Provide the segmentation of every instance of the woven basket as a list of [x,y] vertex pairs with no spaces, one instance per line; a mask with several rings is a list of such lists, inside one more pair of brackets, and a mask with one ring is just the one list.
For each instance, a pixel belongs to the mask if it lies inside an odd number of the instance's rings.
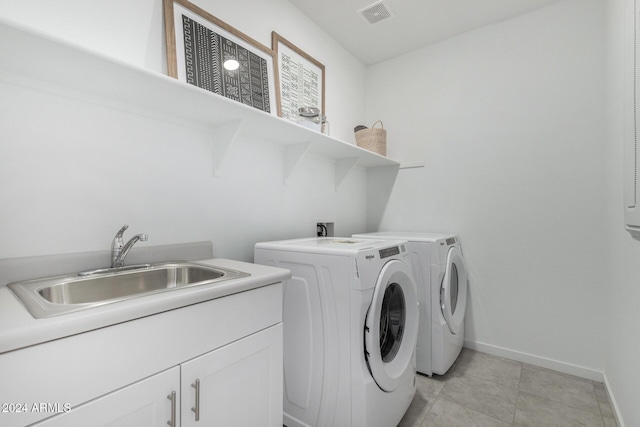
[[[386,141],[387,133],[383,126],[382,121],[376,121],[371,128],[359,130],[355,134],[356,142],[358,146],[386,157]],[[379,123],[381,128],[374,128]]]

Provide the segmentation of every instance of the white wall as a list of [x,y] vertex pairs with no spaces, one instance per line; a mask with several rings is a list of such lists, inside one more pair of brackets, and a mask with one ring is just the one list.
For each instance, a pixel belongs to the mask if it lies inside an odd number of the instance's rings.
[[[622,228],[621,29],[622,0],[601,1],[571,0],[425,48],[367,70],[285,0],[193,1],[268,46],[274,29],[327,65],[327,111],[334,135],[351,142],[353,124],[383,119],[389,133],[389,156],[409,163],[424,160],[425,168],[401,170],[395,183],[382,170],[374,174],[371,187],[362,169],[349,177],[337,193],[333,188],[333,163],[317,158],[307,159],[287,186],[282,183],[281,149],[259,141],[240,140],[230,154],[223,178],[212,179],[209,135],[179,126],[0,82],[0,258],[106,249],[114,232],[127,221],[133,232],[149,232],[151,245],[211,239],[215,255],[251,261],[254,241],[309,235],[317,218],[336,219],[338,234],[346,235],[367,228],[452,231],[460,233],[470,272],[471,296],[467,324],[468,342],[485,350],[535,361],[586,376],[603,371],[615,404],[626,425],[640,425],[635,396],[640,395],[640,375],[634,365],[640,358],[640,285],[640,243],[631,239]],[[92,0],[24,1],[0,0],[0,16],[154,71],[166,72],[161,1]],[[605,15],[608,52],[605,56]]]
[[[46,0],[32,0],[21,2],[10,0],[0,0],[0,19],[12,21],[73,43],[146,68],[166,74],[167,67],[164,39],[163,0],[141,0],[133,2],[126,0],[60,0],[53,2]],[[327,34],[286,0],[190,0],[195,4],[266,46],[271,48],[271,32],[276,31],[326,66],[326,89],[327,115],[331,123],[332,136],[353,143],[353,126],[364,119],[364,78],[365,66],[351,55]]]
[[640,352],[640,242],[633,239],[624,229],[623,178],[623,67],[624,63],[623,48],[625,41],[623,36],[625,7],[625,0],[612,0],[607,3],[607,23],[608,73],[607,78],[608,108],[607,167],[606,230],[608,251],[606,277],[609,304],[606,308],[608,323],[605,342],[606,354],[604,366],[605,378],[614,404],[621,418],[621,426],[640,426],[640,409],[638,409],[638,396],[640,396],[640,372],[637,368]]
[[406,163],[424,161],[425,168],[400,170],[387,205],[371,197],[369,228],[459,232],[470,275],[470,304],[466,321],[468,346],[596,379],[604,367],[605,308],[603,206],[605,192],[604,55],[604,3],[597,0],[567,0],[504,22],[473,31],[369,68],[367,75],[367,116],[369,124],[381,117],[388,131],[388,155]]
[[[366,172],[362,168],[349,175],[337,193],[334,188],[334,162],[319,157],[305,158],[287,185],[283,184],[282,147],[242,138],[231,148],[222,178],[212,178],[212,148],[204,132],[0,81],[0,183],[0,258],[108,249],[113,235],[124,222],[130,224],[129,233],[148,232],[148,245],[212,240],[215,256],[251,261],[253,257],[253,244],[257,241],[314,235],[316,219],[331,219],[336,221],[336,233],[346,235],[361,230],[366,220]],[[17,2],[0,0],[0,19],[13,21],[124,61],[162,73],[166,73],[162,1],[95,0],[90,2],[74,0]],[[246,0],[202,0],[193,2],[269,47],[273,29],[324,63],[327,69],[327,113],[332,125],[332,136],[347,140],[353,136],[352,127],[364,119],[364,67],[285,0],[256,1]]]

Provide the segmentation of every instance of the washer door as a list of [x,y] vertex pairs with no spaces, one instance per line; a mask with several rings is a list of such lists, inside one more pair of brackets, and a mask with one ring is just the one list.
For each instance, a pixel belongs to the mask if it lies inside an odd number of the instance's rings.
[[459,247],[453,246],[448,253],[445,273],[441,284],[440,297],[440,304],[443,316],[451,333],[455,335],[459,333],[463,325],[466,308],[467,294],[467,273],[463,258]]
[[418,330],[418,305],[416,286],[408,266],[403,262],[396,260],[391,260],[384,265],[376,283],[372,302],[367,313],[365,324],[365,358],[373,378],[379,387],[386,392],[395,390],[401,377],[413,362]]

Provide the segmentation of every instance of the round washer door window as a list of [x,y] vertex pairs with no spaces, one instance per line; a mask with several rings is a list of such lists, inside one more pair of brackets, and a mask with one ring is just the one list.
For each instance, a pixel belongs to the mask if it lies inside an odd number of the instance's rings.
[[412,362],[417,339],[418,325],[418,309],[416,285],[406,264],[396,259],[385,263],[377,280],[373,298],[366,317],[365,330],[365,356],[371,373],[376,383],[382,390],[389,391],[395,390],[401,377],[406,371]]
[[443,316],[451,333],[455,335],[460,332],[463,325],[466,308],[467,292],[467,275],[463,257],[459,248],[454,246],[448,252],[446,268],[441,286],[440,299],[440,303]]
[[380,339],[380,348],[382,360],[385,364],[391,362],[396,356],[401,345],[405,327],[406,317],[406,311],[405,298],[401,286],[396,283],[391,283],[386,289],[383,297],[379,327]]

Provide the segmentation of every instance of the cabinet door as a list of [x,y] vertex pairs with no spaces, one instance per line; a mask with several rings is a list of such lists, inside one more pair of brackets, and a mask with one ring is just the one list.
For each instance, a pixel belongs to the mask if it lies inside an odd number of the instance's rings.
[[175,392],[175,422],[174,427],[180,427],[179,404],[180,368],[175,367],[71,409],[71,411],[51,417],[33,425],[39,427],[148,427],[166,426],[171,419],[172,411],[172,402],[169,397]]
[[[262,426],[279,427],[283,426],[282,419],[283,368],[282,363],[282,324],[278,324],[187,362],[182,365],[182,426],[225,426],[258,427]],[[195,420],[199,414],[199,422]]]

